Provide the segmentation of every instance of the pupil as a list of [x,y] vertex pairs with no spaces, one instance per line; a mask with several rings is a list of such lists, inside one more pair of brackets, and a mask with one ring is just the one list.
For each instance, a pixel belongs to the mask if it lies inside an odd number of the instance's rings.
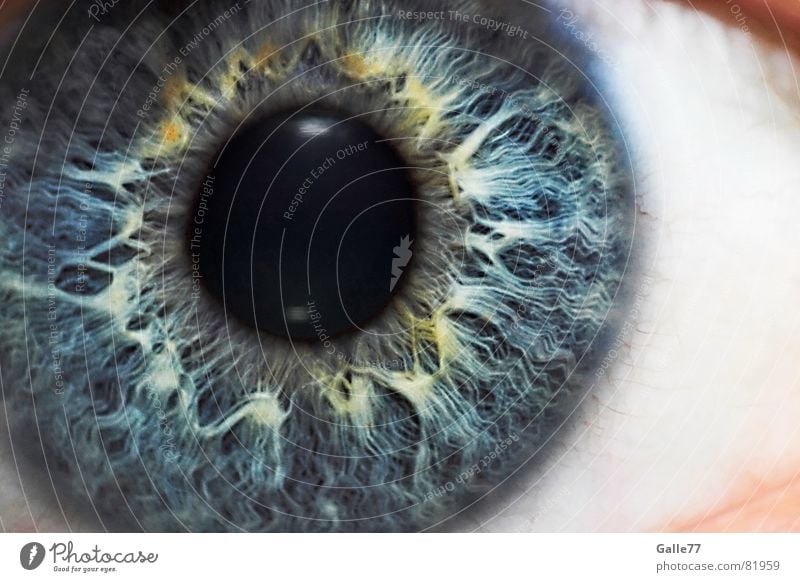
[[241,127],[218,154],[217,163],[200,189],[189,229],[192,257],[205,288],[222,302],[229,314],[260,330],[292,339],[324,339],[359,328],[384,309],[408,272],[415,236],[415,194],[403,162],[393,148],[367,124],[329,111],[318,110],[272,116]]

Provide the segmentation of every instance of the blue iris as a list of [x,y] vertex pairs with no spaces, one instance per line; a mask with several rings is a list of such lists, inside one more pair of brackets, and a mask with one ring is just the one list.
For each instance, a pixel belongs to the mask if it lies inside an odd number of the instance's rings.
[[[107,526],[122,529],[216,531],[392,531],[430,528],[502,481],[545,447],[578,406],[623,281],[632,241],[630,176],[608,110],[591,78],[592,60],[551,31],[553,13],[529,6],[523,14],[484,19],[410,17],[389,1],[324,3],[297,8],[287,0],[229,4],[208,0],[185,10],[126,1],[89,17],[90,3],[71,9],[51,42],[33,37],[23,42],[2,86],[3,104],[15,104],[21,88],[30,92],[8,157],[0,222],[0,360],[7,404],[24,433],[35,426],[62,493],[89,498]],[[381,275],[394,294],[381,313],[353,333],[329,333],[320,301],[289,297],[310,331],[302,343],[243,324],[210,295],[185,236],[194,219],[213,220],[201,198],[226,191],[207,182],[209,166],[237,129],[263,116],[318,107],[370,126],[397,150],[418,195],[414,236],[398,238]],[[461,2],[460,14],[488,13],[482,4]],[[399,272],[406,280],[396,291],[390,282]]]

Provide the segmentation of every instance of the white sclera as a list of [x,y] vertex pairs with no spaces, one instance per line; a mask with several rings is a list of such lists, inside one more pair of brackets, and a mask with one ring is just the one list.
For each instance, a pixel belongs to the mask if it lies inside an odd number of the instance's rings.
[[[495,531],[653,531],[722,511],[730,503],[742,503],[760,483],[784,483],[800,466],[800,394],[796,359],[800,349],[800,314],[798,310],[800,183],[797,76],[799,62],[745,32],[683,5],[635,0],[598,0],[594,2],[562,1],[613,69],[610,92],[629,144],[636,145],[641,212],[637,220],[637,240],[647,248],[640,275],[654,278],[649,293],[641,298],[638,316],[631,318],[636,330],[584,409],[577,429],[556,446],[549,466],[510,487],[460,523],[461,529]],[[770,529],[776,511],[748,527]],[[724,516],[715,527],[726,528]]]

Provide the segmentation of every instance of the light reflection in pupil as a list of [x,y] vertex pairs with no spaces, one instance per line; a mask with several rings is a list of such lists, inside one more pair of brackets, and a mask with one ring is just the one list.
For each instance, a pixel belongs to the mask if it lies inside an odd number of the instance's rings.
[[199,193],[189,235],[189,246],[207,289],[222,302],[229,314],[258,329],[297,340],[317,338],[323,329],[331,336],[357,329],[384,310],[409,267],[415,231],[415,193],[402,160],[388,143],[367,124],[329,111],[315,110],[273,116],[240,128],[223,148]]
[[[9,106],[24,86],[31,92],[9,173],[0,221],[6,251],[0,258],[2,373],[9,384],[26,378],[21,390],[6,391],[6,405],[26,439],[38,425],[48,466],[63,475],[63,490],[90,501],[92,513],[127,528],[155,531],[406,531],[428,528],[468,507],[473,496],[501,483],[545,448],[581,403],[602,349],[597,337],[613,337],[618,294],[628,267],[634,208],[627,165],[604,99],[581,67],[580,46],[554,32],[554,12],[530,5],[514,20],[539,34],[527,44],[459,21],[408,21],[391,1],[316,3],[301,11],[289,2],[250,2],[225,21],[226,2],[203,0],[175,20],[132,0],[95,25],[78,9],[40,42],[48,46],[12,61],[24,70],[22,86],[2,85]],[[257,110],[283,113],[274,119],[253,118],[236,133],[231,124]],[[220,24],[189,55],[183,52],[215,17]],[[368,119],[379,134],[341,117],[344,112]],[[267,256],[280,246],[276,233],[285,238],[280,262]],[[165,82],[158,99],[149,102],[156,78]],[[463,10],[476,14],[494,10],[467,2]],[[257,336],[232,320],[267,330]],[[337,164],[313,175],[330,155]],[[413,166],[413,184],[397,166]],[[349,197],[352,206],[320,203]],[[56,345],[49,340],[53,324],[61,334]],[[179,54],[183,67],[164,69]],[[47,306],[56,300],[56,320]]]

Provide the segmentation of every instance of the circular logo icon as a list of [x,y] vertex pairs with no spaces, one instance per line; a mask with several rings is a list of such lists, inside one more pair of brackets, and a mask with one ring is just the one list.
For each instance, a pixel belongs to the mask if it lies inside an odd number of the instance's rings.
[[20,562],[23,568],[27,570],[33,570],[40,566],[45,557],[45,549],[43,545],[37,542],[30,542],[23,546],[20,552]]

